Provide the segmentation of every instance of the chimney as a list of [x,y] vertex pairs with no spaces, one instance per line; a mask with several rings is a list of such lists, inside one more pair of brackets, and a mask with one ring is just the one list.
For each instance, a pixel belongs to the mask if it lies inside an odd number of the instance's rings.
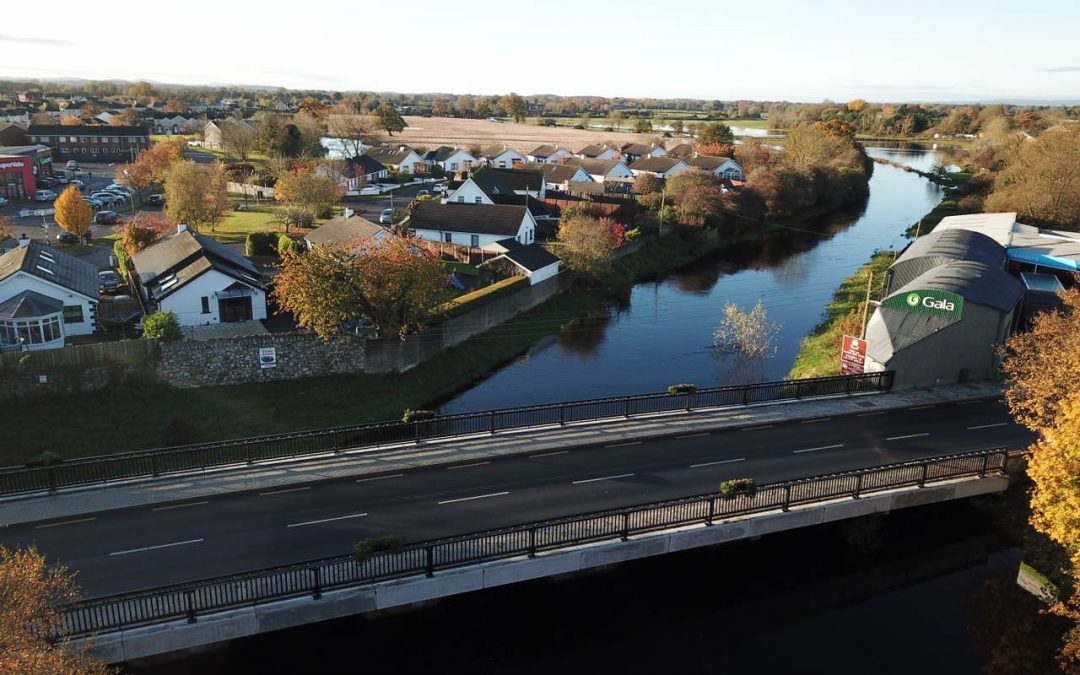
[[355,210],[351,208],[345,208],[344,212],[344,216],[345,218],[349,218],[355,215]]
[[179,234],[187,231],[188,229],[187,225],[183,223],[179,223],[177,226],[177,234]]
[[20,248],[24,248],[29,246],[30,240],[25,232],[18,238],[18,244]]
[[405,147],[404,145],[400,145],[399,148],[399,152],[403,152],[405,151]]

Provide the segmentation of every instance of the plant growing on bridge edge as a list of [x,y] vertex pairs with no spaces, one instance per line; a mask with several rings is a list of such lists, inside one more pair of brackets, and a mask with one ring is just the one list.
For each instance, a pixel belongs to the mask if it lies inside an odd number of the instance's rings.
[[406,409],[403,414],[402,421],[407,423],[410,422],[421,421],[433,419],[436,417],[436,413],[430,410],[420,409],[415,410],[411,409]]
[[740,495],[748,497],[753,497],[756,493],[757,488],[755,480],[751,478],[740,478],[721,482],[720,487],[721,496],[725,499],[732,499]]
[[359,541],[354,546],[354,558],[358,564],[362,564],[374,555],[378,553],[398,553],[404,550],[405,544],[404,537],[384,535]]
[[687,394],[693,394],[697,392],[697,388],[696,384],[690,383],[681,383],[679,384],[673,384],[668,386],[667,391],[668,395]]

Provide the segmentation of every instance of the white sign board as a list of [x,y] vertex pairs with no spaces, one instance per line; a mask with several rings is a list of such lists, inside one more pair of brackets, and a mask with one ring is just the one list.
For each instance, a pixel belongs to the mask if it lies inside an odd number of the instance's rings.
[[263,347],[258,350],[259,362],[261,369],[275,368],[277,365],[276,347]]

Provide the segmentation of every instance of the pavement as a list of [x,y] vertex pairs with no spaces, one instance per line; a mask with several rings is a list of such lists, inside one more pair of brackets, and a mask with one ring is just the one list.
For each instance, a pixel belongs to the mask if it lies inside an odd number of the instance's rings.
[[[78,581],[90,598],[341,554],[362,537],[392,534],[414,541],[713,491],[721,480],[742,476],[768,482],[995,447],[1024,448],[1032,434],[1013,423],[992,387],[974,386],[677,415],[536,431],[352,455],[327,461],[273,465],[186,479],[159,479],[139,484],[64,493],[45,498],[8,502],[0,507],[0,545],[36,544],[49,558],[79,571]],[[81,511],[57,517],[59,504],[81,504]],[[126,499],[134,495],[146,502],[136,507]]]

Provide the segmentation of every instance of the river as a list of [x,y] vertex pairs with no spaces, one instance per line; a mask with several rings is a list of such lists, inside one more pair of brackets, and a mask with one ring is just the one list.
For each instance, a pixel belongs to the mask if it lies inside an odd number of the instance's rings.
[[[760,299],[771,318],[781,325],[776,354],[755,377],[782,379],[793,365],[802,339],[820,321],[824,309],[842,279],[854,272],[876,250],[901,250],[905,244],[904,230],[938,204],[941,189],[922,177],[891,166],[875,164],[868,201],[860,214],[830,217],[824,223],[779,232],[762,245],[726,252],[700,261],[661,280],[634,285],[626,304],[606,306],[569,326],[439,407],[444,412],[460,412],[563,400],[660,391],[672,383],[691,382],[701,387],[735,383],[747,377],[740,366],[717,358],[712,337],[727,301],[748,309]],[[899,160],[897,148],[868,148],[869,155],[930,167],[935,160],[931,150],[903,150],[905,160]]]

